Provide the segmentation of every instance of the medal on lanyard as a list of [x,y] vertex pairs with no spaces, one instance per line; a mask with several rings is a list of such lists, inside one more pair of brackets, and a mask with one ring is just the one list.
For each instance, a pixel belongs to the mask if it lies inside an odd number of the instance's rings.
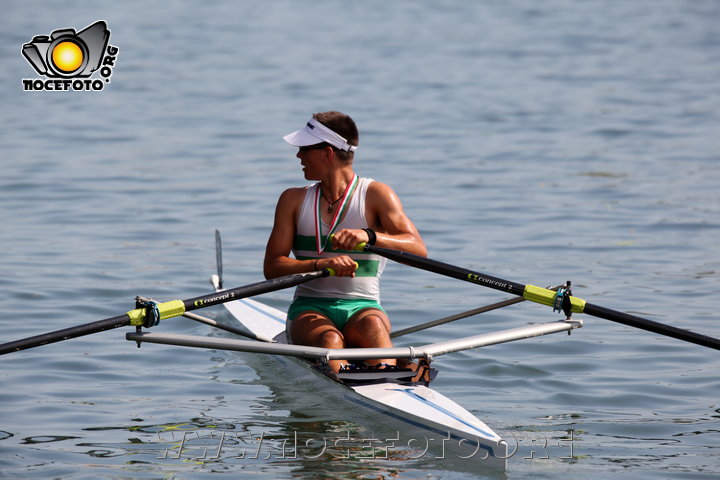
[[315,219],[316,241],[316,248],[318,255],[322,254],[330,237],[335,230],[340,220],[348,206],[353,193],[356,188],[359,181],[357,174],[355,174],[352,180],[348,185],[343,195],[340,208],[337,209],[330,225],[330,229],[324,242],[322,239],[322,221],[320,205],[321,187],[320,183],[317,183],[315,197],[315,209],[316,215]]

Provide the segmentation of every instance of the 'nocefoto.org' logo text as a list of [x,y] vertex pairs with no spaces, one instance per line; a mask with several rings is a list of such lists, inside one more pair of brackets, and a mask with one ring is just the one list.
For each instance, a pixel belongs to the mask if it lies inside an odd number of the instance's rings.
[[[38,78],[22,78],[23,91],[101,91],[110,80],[119,49],[109,44],[110,34],[105,21],[99,21],[78,32],[71,28],[54,30],[49,36],[43,35],[36,36],[22,47],[22,54],[37,72],[48,79]],[[101,78],[87,78],[98,70]]]

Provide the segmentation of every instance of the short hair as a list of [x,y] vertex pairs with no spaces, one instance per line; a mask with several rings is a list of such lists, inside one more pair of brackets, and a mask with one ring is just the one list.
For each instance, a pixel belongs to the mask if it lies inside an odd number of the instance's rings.
[[[354,146],[358,146],[359,142],[359,133],[356,125],[351,117],[343,113],[336,111],[313,113],[313,118],[333,131],[346,139],[347,143]],[[354,152],[350,151],[345,151],[335,148],[338,158],[347,163],[351,161],[354,157]]]

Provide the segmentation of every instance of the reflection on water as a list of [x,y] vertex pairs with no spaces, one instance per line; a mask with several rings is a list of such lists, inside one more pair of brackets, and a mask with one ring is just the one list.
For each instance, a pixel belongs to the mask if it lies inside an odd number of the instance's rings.
[[[206,418],[171,424],[98,427],[84,429],[88,437],[36,437],[35,442],[71,442],[60,448],[103,460],[124,458],[125,469],[132,471],[139,465],[162,465],[163,470],[181,472],[195,469],[198,465],[215,465],[219,468],[240,471],[272,468],[309,477],[331,475],[335,478],[395,478],[398,473],[435,467],[469,472],[477,469],[477,464],[444,457],[420,447],[418,439],[403,439],[400,432],[384,437],[368,431],[350,422],[338,421],[315,421],[302,415],[291,415],[301,421],[288,420],[264,422],[257,419],[234,423]],[[103,434],[116,440],[94,439],[95,434]],[[117,442],[117,437],[122,434],[126,437],[124,441]],[[496,471],[490,478],[500,478]]]
[[26,437],[22,439],[21,444],[26,444],[31,445],[48,443],[59,442],[80,438],[79,437],[71,436],[44,435],[42,436]]
[[[483,471],[477,463],[444,457],[439,451],[430,452],[420,446],[418,441],[404,439],[400,431],[383,437],[351,422],[318,420],[298,412],[283,420],[252,418],[230,424],[227,419],[197,418],[170,424],[144,424],[142,419],[135,419],[140,425],[93,427],[83,429],[83,436],[38,435],[21,439],[20,444],[43,448],[56,443],[51,449],[93,457],[99,466],[132,472],[139,467],[166,472],[187,473],[203,466],[241,472],[272,469],[307,478],[321,478],[325,475],[343,479],[394,478],[401,472],[428,472],[436,468],[454,471],[458,474],[482,471],[483,478],[506,478],[506,473]],[[651,432],[658,427],[653,419],[634,419],[626,421],[627,435],[610,434],[602,421],[584,423],[585,431],[574,428],[579,417],[571,414],[538,419],[554,422],[516,427],[506,432],[510,458],[509,471],[524,471],[539,465],[555,464],[560,471],[579,462],[600,465],[606,461],[625,468],[658,467],[665,464],[671,472],[679,462],[692,465],[697,473],[710,472],[712,460],[720,448],[698,444],[696,450],[689,451],[681,446],[684,437],[718,433],[717,429],[708,428],[696,430],[693,421],[678,418],[678,423],[692,428],[659,443]],[[0,441],[10,439],[13,435],[3,431]]]

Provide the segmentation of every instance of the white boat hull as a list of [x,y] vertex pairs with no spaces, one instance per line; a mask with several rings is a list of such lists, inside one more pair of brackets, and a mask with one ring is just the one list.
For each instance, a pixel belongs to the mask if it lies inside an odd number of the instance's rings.
[[[507,461],[507,443],[484,423],[458,404],[436,391],[424,385],[389,382],[354,385],[348,386],[321,374],[305,360],[294,358],[281,358],[282,363],[299,367],[293,374],[312,377],[323,377],[325,388],[333,390],[333,396],[342,396],[348,403],[359,407],[366,412],[371,412],[374,423],[396,426],[398,434],[397,447],[402,445],[423,450],[432,449],[434,458],[460,459],[478,461],[489,467],[505,470]],[[280,343],[287,343],[285,332],[285,313],[251,299],[242,299],[223,304],[232,317],[217,320],[233,322],[235,327],[240,326],[262,340]]]

